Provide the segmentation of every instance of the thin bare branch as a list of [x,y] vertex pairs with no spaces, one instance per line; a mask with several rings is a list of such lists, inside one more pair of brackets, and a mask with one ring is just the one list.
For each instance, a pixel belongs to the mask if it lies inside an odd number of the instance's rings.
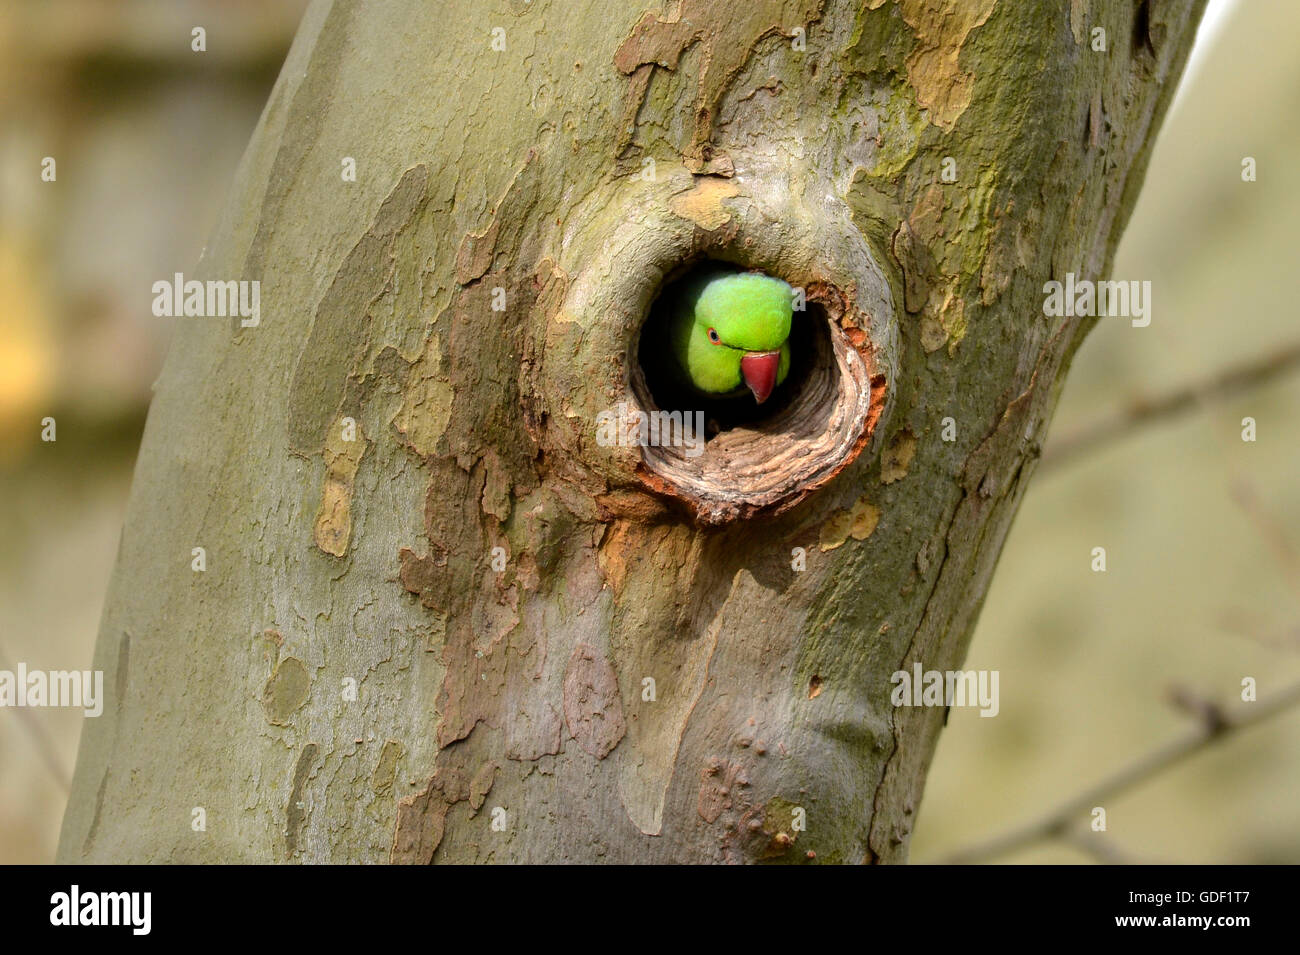
[[1139,398],[1107,416],[1048,443],[1037,472],[1056,471],[1063,465],[1080,460],[1150,425],[1179,417],[1195,410],[1207,400],[1224,398],[1236,393],[1261,386],[1300,368],[1300,341],[1220,371],[1210,377],[1174,389],[1165,394],[1151,398]]
[[1039,819],[954,853],[940,861],[945,864],[964,864],[987,861],[1045,839],[1066,836],[1072,826],[1086,818],[1092,808],[1123,793],[1218,742],[1247,728],[1258,724],[1300,703],[1300,682],[1271,696],[1242,708],[1237,714],[1229,717],[1219,705],[1200,700],[1192,701],[1183,690],[1174,697],[1181,707],[1196,714],[1199,722],[1191,731],[1136,760],[1113,775],[1065,802]]
[[1293,589],[1300,595],[1300,558],[1284,532],[1283,525],[1263,504],[1254,480],[1239,474],[1230,482],[1230,498],[1245,513],[1260,536],[1264,539],[1277,563],[1282,569]]
[[1091,856],[1099,863],[1110,865],[1130,865],[1145,864],[1145,860],[1140,860],[1130,855],[1104,833],[1074,829],[1064,834],[1063,838],[1076,848]]

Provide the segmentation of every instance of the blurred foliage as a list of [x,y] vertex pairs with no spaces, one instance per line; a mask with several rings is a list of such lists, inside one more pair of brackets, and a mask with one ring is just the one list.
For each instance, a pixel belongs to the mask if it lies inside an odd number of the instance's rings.
[[[6,0],[0,7],[0,393],[0,519],[6,529],[6,546],[0,552],[0,668],[78,669],[88,667],[119,536],[132,467],[152,384],[168,342],[170,322],[151,315],[152,282],[194,268],[286,52],[307,0]],[[39,753],[37,739],[15,711],[0,711],[0,863],[43,862],[52,859],[67,792],[46,766],[50,758],[70,776],[82,721],[80,710],[25,710],[38,723],[54,753]],[[58,442],[40,442],[41,420],[56,418]],[[41,181],[42,159],[55,157],[57,181]],[[205,28],[207,52],[191,50],[191,30]]]

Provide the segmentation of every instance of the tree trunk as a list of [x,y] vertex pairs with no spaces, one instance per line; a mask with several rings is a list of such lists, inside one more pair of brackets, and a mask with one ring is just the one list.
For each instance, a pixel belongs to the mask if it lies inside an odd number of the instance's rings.
[[[62,861],[800,861],[903,862],[944,709],[891,705],[895,670],[959,668],[1002,544],[1032,469],[1070,357],[1093,320],[1044,317],[1044,282],[1106,275],[1157,129],[1189,50],[1202,3],[1147,0],[682,0],[578,14],[557,0],[451,4],[452,17],[416,0],[369,5],[338,0],[311,6],[238,173],[228,211],[193,278],[261,281],[261,322],[183,317],[156,388],[95,659],[110,693],[103,717],[86,724],[59,852]],[[701,455],[599,439],[598,422],[657,410],[638,347],[641,326],[663,284],[706,257],[764,270],[806,291],[811,358],[783,410],[715,437]]]

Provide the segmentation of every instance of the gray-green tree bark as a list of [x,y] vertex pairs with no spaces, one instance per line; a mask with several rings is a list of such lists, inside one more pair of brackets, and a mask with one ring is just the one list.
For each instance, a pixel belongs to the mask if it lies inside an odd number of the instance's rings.
[[[944,710],[891,705],[893,672],[959,667],[999,552],[1030,474],[1071,355],[1093,320],[1044,316],[1043,283],[1067,275],[1104,279],[1200,16],[1197,0],[685,0],[584,9],[553,1],[322,3],[311,6],[238,174],[227,212],[193,278],[261,281],[261,323],[184,318],[156,388],[95,660],[112,692],[103,716],[86,724],[60,848],[62,861],[904,861]],[[664,277],[703,255],[763,269],[803,288],[835,352],[802,419],[708,450],[696,468],[596,439],[600,411],[646,403],[636,359],[637,332]]]

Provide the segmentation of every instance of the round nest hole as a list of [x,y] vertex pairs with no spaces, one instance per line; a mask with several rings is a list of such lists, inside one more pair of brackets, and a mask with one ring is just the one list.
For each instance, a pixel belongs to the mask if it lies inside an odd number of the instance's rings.
[[742,268],[708,259],[684,267],[668,278],[651,307],[630,362],[630,411],[643,425],[639,474],[648,487],[686,503],[703,523],[721,523],[760,512],[779,513],[797,503],[849,464],[866,444],[883,401],[884,379],[873,380],[869,366],[870,346],[846,294],[825,284],[805,289],[806,309],[794,313],[790,335],[791,361],[787,377],[761,405],[747,394],[739,398],[706,398],[683,384],[671,363],[668,328],[677,288],[705,269]]

